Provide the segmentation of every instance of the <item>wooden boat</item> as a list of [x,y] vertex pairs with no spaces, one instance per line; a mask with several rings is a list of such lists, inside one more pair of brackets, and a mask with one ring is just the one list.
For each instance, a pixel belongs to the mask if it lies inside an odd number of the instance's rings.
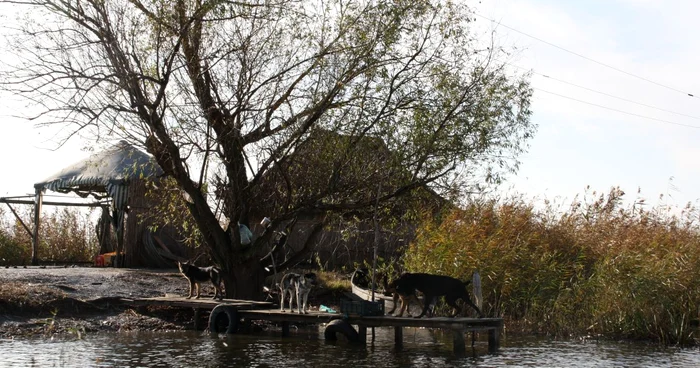
[[[352,297],[357,300],[363,300],[372,301],[372,292],[369,288],[371,275],[369,271],[363,271],[358,269],[354,271],[351,279]],[[378,287],[381,283],[378,279],[376,282],[377,286],[375,290],[374,300],[377,301],[384,300],[385,312],[394,309],[393,295],[385,295],[384,287]],[[411,298],[407,310],[404,314],[404,316],[417,315],[422,311],[423,305],[423,297],[421,294],[418,298],[418,305],[416,302],[415,298]],[[397,305],[393,314],[398,314],[400,310],[401,304],[400,300],[397,300]]]
[[[361,279],[366,278],[362,275],[364,272],[360,270],[355,270],[351,278],[351,286],[354,299],[361,300],[372,301],[372,290],[367,287],[369,287],[369,283],[365,286]],[[392,296],[384,295],[384,289],[375,288],[374,295],[374,301],[384,301],[384,310],[387,311],[394,309],[394,305]]]

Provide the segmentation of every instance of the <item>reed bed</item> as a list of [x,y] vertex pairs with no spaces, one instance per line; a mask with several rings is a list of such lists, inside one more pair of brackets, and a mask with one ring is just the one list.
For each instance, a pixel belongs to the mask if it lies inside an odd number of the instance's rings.
[[485,313],[491,316],[501,316],[531,332],[560,336],[601,336],[613,338],[650,339],[667,344],[693,344],[700,300],[700,230],[698,226],[698,210],[690,205],[681,209],[662,206],[648,207],[643,199],[624,201],[624,192],[615,187],[607,194],[588,193],[563,211],[550,203],[538,210],[533,204],[517,197],[504,200],[481,200],[449,213],[438,220],[428,219],[420,227],[416,241],[411,244],[404,255],[404,265],[409,272],[418,270],[451,275],[467,281],[476,269],[481,275]]

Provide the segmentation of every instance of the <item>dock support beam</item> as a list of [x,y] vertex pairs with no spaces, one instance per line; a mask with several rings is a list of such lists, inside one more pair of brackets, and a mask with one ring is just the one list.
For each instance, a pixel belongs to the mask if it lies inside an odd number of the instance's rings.
[[396,350],[402,350],[403,348],[403,327],[399,326],[395,326],[394,328],[395,346]]
[[491,329],[488,330],[488,347],[489,353],[496,353],[500,347],[500,332],[503,326],[501,321],[501,325],[497,328]]
[[465,336],[466,330],[462,329],[454,329],[453,332],[453,352],[455,355],[462,356],[466,354],[465,340]]
[[194,327],[195,331],[199,331],[201,328],[201,309],[199,308],[194,308]]
[[363,325],[358,325],[358,327],[359,341],[364,344],[366,344],[367,336],[367,326]]
[[289,337],[290,335],[290,322],[287,321],[283,321],[282,324],[282,336],[285,337]]

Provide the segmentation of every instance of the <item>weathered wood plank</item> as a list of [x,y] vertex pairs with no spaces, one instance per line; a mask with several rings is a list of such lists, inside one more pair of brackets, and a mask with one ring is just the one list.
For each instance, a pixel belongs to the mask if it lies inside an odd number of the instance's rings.
[[221,304],[227,304],[235,306],[238,308],[254,309],[255,308],[269,308],[273,306],[273,304],[269,302],[252,301],[229,299],[223,299],[223,300],[207,298],[208,299],[187,299],[183,297],[175,297],[168,296],[164,297],[144,298],[137,298],[131,299],[125,298],[121,298],[122,303],[130,305],[150,305],[161,306],[180,307],[200,309],[212,309]]

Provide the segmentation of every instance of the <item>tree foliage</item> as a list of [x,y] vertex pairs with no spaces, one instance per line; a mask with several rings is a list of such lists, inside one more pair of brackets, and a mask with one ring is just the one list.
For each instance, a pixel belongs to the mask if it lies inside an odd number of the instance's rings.
[[187,205],[214,259],[231,275],[226,284],[238,284],[234,268],[250,273],[261,254],[239,244],[237,231],[225,232],[220,219],[247,222],[252,209],[269,195],[275,195],[271,216],[279,222],[301,215],[358,211],[392,200],[426,184],[442,195],[456,195],[485,180],[499,180],[501,174],[517,168],[517,158],[536,129],[529,119],[531,90],[526,77],[509,75],[502,66],[500,50],[477,40],[469,31],[472,19],[466,6],[442,0],[256,0],[239,2],[222,0],[27,0],[26,18],[10,37],[6,49],[18,57],[3,75],[4,89],[31,99],[31,119],[42,125],[60,125],[67,139],[76,134],[93,137],[98,141],[124,139],[145,148],[188,197]]

